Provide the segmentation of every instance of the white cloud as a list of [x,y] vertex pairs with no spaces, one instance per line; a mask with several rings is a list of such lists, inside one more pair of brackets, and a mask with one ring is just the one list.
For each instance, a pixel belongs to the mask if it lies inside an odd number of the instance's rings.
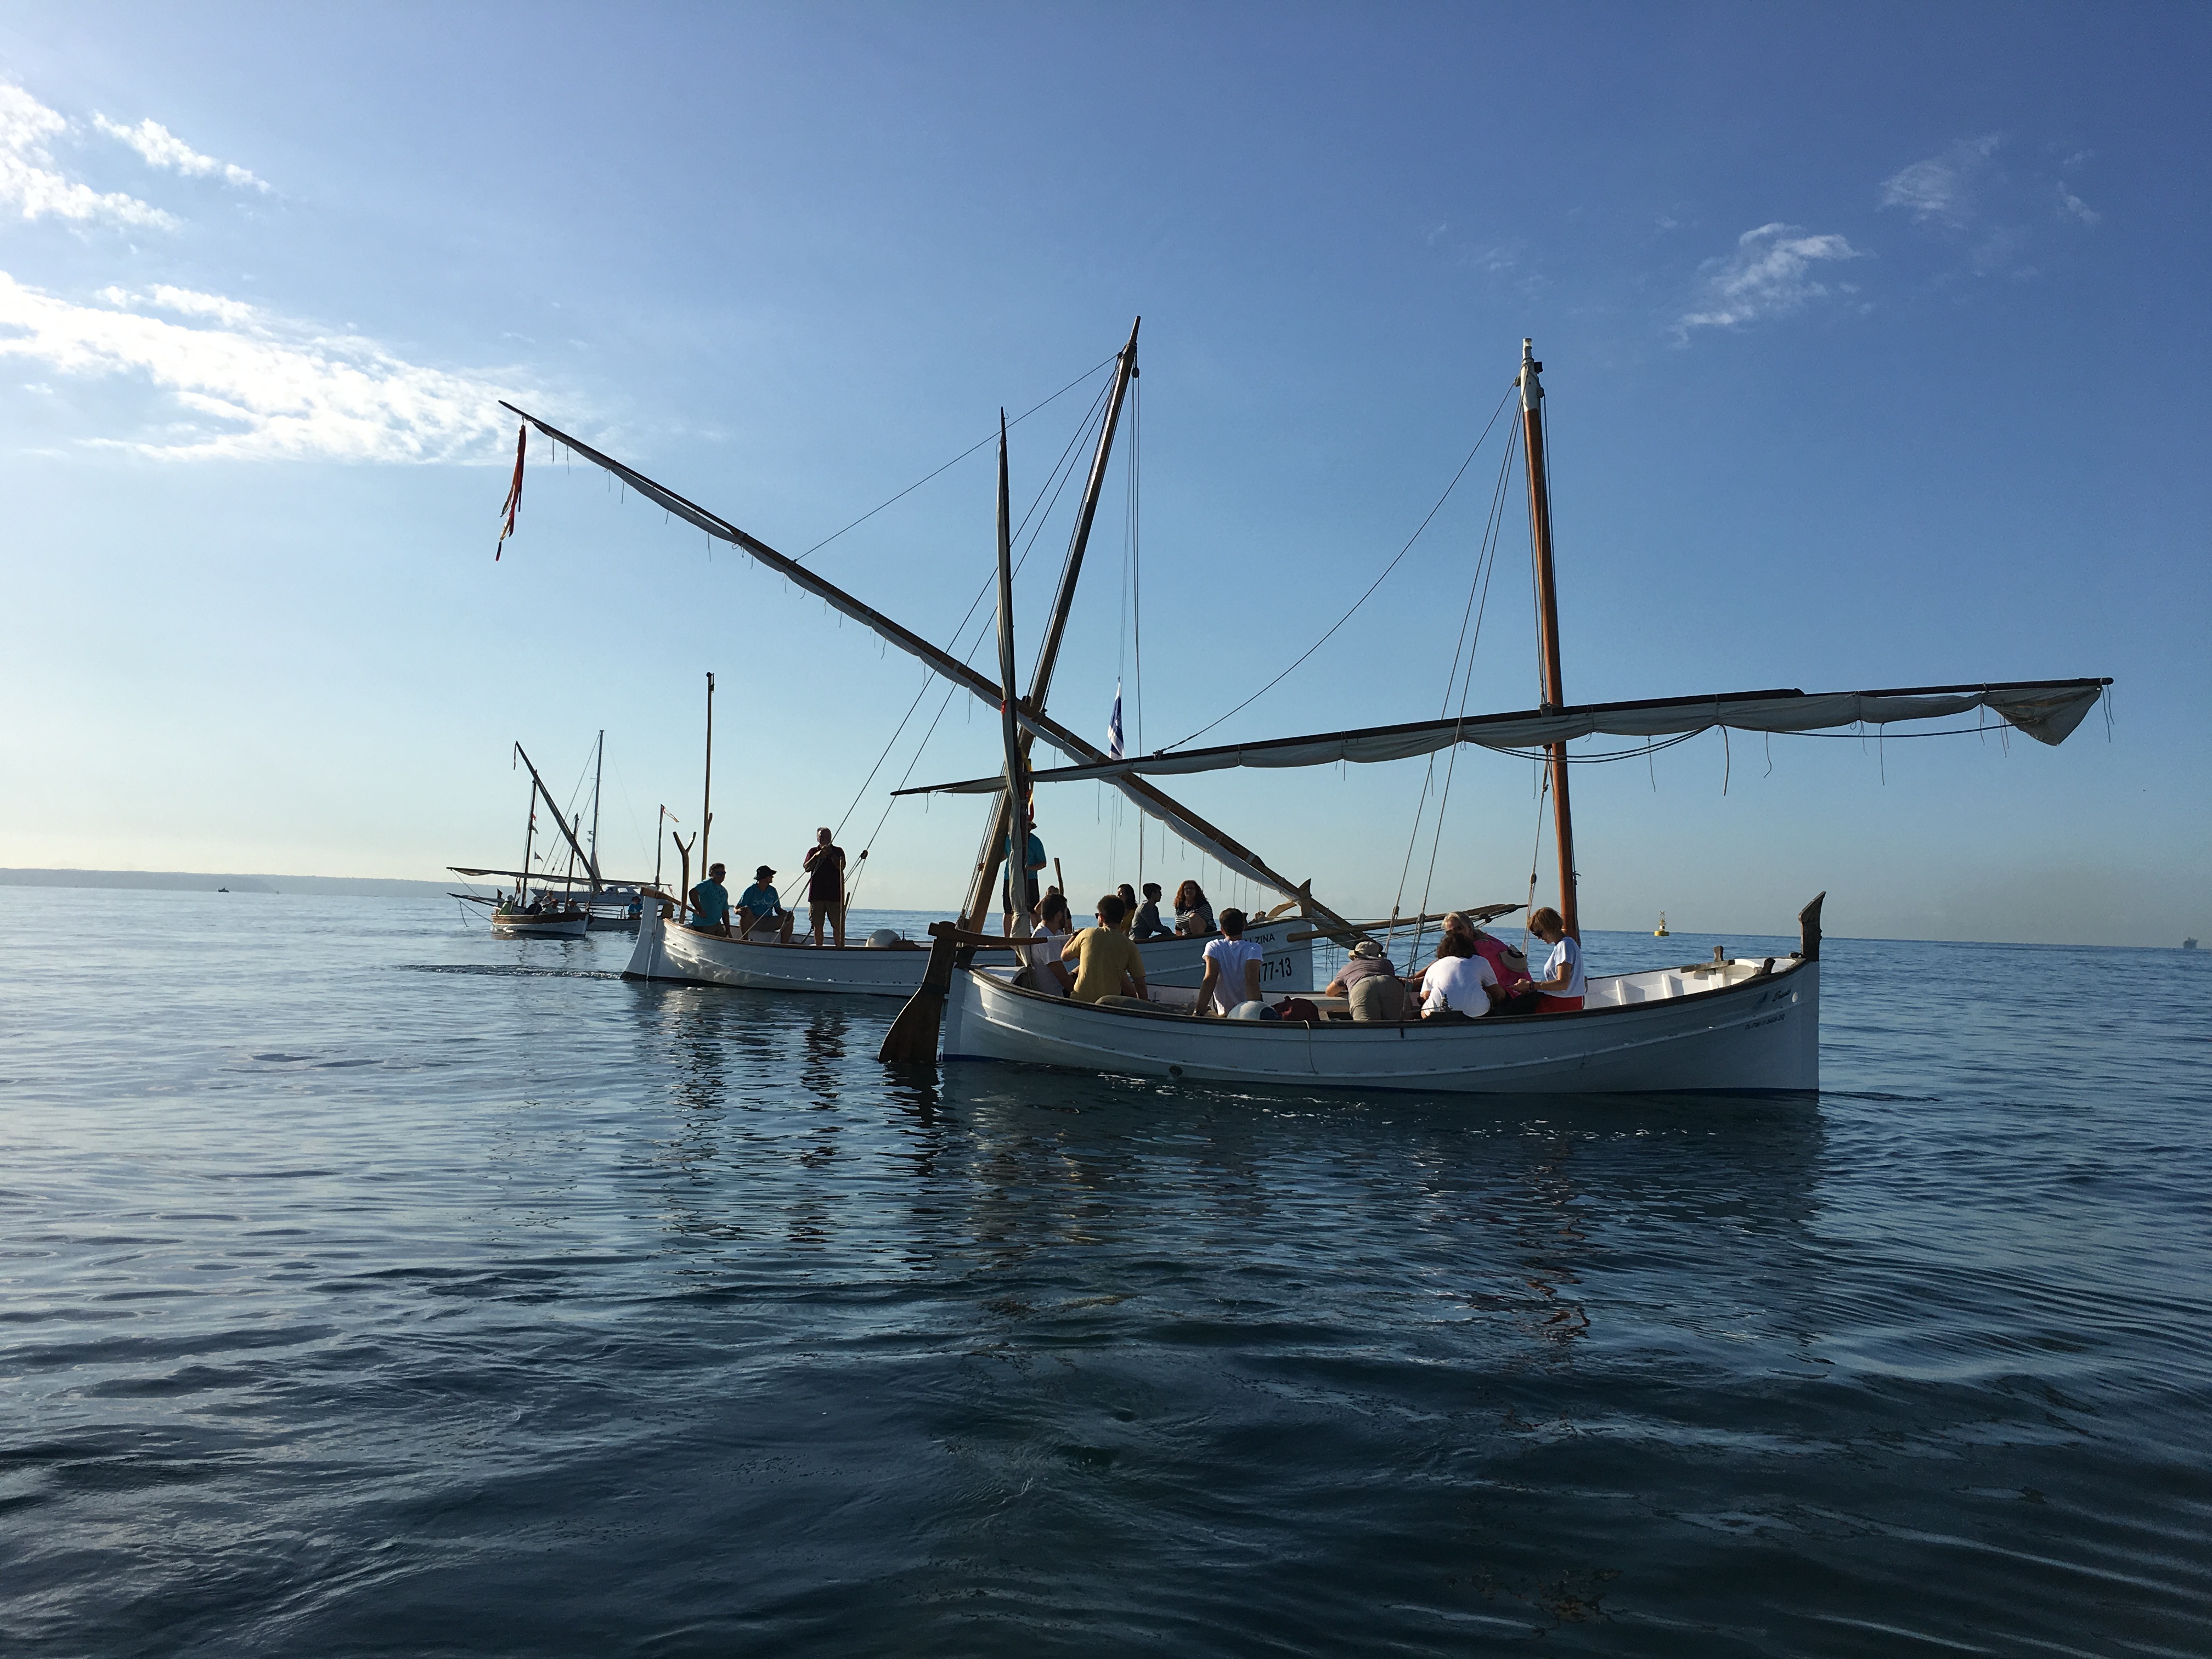
[[[506,434],[508,417],[496,405],[501,389],[486,381],[410,364],[358,336],[327,336],[244,302],[177,288],[158,287],[143,297],[113,287],[100,293],[107,306],[81,305],[22,284],[0,271],[0,355],[53,374],[84,380],[136,379],[167,399],[163,416],[185,416],[161,427],[165,441],[98,440],[100,443],[155,456],[181,459],[305,459],[380,462],[448,461],[491,457]],[[144,314],[136,306],[149,306],[194,320],[185,323]]]
[[270,192],[271,186],[246,169],[197,152],[149,117],[133,128],[114,122],[96,112],[93,124],[101,132],[125,143],[138,152],[149,165],[193,177],[218,176],[231,185]]
[[1934,220],[1955,228],[1966,226],[1974,216],[1980,185],[1992,167],[1991,157],[2004,141],[2000,135],[1986,135],[1978,139],[1960,139],[1939,155],[1915,162],[1901,169],[1881,185],[1881,207],[1903,208],[1922,221]]
[[2101,216],[2071,191],[2064,183],[2061,182],[2057,187],[2063,210],[2086,225],[2094,226],[2100,222]]
[[50,216],[60,219],[169,229],[178,223],[173,216],[123,192],[99,192],[57,172],[48,143],[68,129],[67,120],[19,88],[0,82],[0,210],[13,210],[27,221]]
[[1684,314],[1674,325],[1677,337],[1686,340],[1690,330],[1703,327],[1732,327],[1795,312],[1814,300],[1827,296],[1832,289],[1814,274],[1818,264],[1865,257],[1840,234],[1808,234],[1801,228],[1776,222],[1742,234],[1732,255],[1706,263],[1707,308]]

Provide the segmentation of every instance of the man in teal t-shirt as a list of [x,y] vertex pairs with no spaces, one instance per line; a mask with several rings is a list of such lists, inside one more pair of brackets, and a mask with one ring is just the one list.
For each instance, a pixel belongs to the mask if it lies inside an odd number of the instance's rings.
[[722,882],[726,867],[719,862],[713,865],[707,873],[707,878],[690,890],[690,897],[693,910],[693,927],[727,935],[730,906],[729,896]]
[[738,907],[745,937],[751,938],[758,930],[776,924],[779,943],[789,944],[793,928],[794,915],[782,906],[778,890],[772,884],[776,871],[764,865],[757,868],[755,882],[738,896]]
[[1024,849],[1025,911],[1033,913],[1039,899],[1042,872],[1048,861],[1044,846],[1035,830],[1035,819],[1031,817],[1025,819],[1028,830]]

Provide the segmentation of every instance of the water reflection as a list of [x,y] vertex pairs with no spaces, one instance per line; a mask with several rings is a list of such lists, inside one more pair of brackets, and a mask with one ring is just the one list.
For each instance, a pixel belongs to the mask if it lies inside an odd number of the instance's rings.
[[653,1207],[660,1226],[693,1246],[679,1258],[684,1274],[744,1269],[762,1244],[820,1257],[819,1270],[851,1286],[921,1273],[929,1296],[1011,1335],[1049,1310],[1119,1308],[1122,1319],[1276,1323],[1353,1341],[1361,1326],[1407,1326],[1449,1351],[1472,1342],[1508,1365],[1556,1371],[1588,1348],[1656,1325],[1724,1328],[1802,1344],[1813,1319],[1789,1315],[1808,1292],[1802,1271],[1823,1143],[1820,1108],[1796,1097],[1594,1099],[1305,1096],[971,1065],[908,1074],[877,1064],[872,1051],[894,1009],[862,1002],[656,986],[635,1002],[638,1063],[665,1078],[670,1119],[647,1163],[684,1179],[657,1182]]

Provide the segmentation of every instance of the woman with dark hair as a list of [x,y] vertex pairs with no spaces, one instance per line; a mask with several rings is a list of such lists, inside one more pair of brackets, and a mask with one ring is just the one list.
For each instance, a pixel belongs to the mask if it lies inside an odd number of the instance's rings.
[[1495,975],[1487,961],[1476,951],[1470,933],[1447,930],[1436,946],[1436,957],[1421,979],[1423,1020],[1475,1018],[1488,1015],[1500,994]]
[[1178,936],[1190,938],[1210,937],[1216,930],[1213,910],[1200,886],[1194,880],[1185,879],[1178,887],[1173,901],[1176,921],[1173,932]]
[[1122,921],[1116,926],[1116,930],[1125,934],[1133,936],[1138,912],[1139,907],[1135,890],[1129,883],[1122,883],[1116,888],[1117,896],[1122,899],[1125,908]]

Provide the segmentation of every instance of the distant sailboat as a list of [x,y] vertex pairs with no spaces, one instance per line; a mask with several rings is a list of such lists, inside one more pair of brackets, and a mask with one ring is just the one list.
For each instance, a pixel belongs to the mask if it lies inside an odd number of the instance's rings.
[[[491,907],[489,919],[493,933],[512,937],[582,938],[588,929],[589,914],[568,890],[556,901],[549,891],[550,872],[532,872],[537,799],[542,796],[569,845],[572,856],[580,850],[574,835],[534,767],[518,743],[514,750],[532,776],[531,809],[527,819],[525,856],[520,871],[490,871],[453,867],[457,874],[513,876],[519,883],[513,898],[488,900],[477,895],[453,895],[459,899]],[[542,883],[533,909],[529,886],[533,879]],[[594,888],[599,885],[595,867],[591,878]]]
[[1652,935],[1656,938],[1665,938],[1669,936],[1670,933],[1667,921],[1665,914],[1662,910],[1658,924]]

